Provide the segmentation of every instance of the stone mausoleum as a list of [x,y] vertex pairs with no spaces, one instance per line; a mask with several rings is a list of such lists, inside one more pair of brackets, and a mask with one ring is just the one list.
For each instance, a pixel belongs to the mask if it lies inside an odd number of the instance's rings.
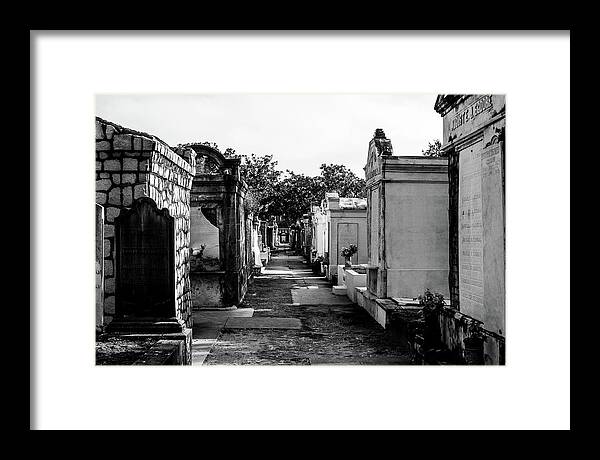
[[351,265],[365,264],[368,260],[367,243],[367,200],[362,198],[340,198],[337,192],[325,193],[325,199],[321,202],[327,228],[327,240],[328,256],[326,274],[330,280],[338,276],[338,265],[344,265],[345,261],[341,253],[342,249],[352,244],[357,246],[358,252],[351,257]]
[[[398,320],[404,328],[405,322],[419,312],[417,297],[427,289],[448,296],[448,176],[446,159],[422,156],[394,156],[391,142],[382,129],[377,129],[369,144],[365,173],[367,189],[367,239],[368,261],[366,287],[357,288],[357,301],[385,328],[389,328],[394,320]],[[407,338],[405,329],[402,334]]]
[[190,200],[190,263],[191,297],[194,308],[234,308],[242,302],[247,289],[248,280],[254,265],[251,234],[246,228],[252,229],[253,218],[247,214],[244,204],[247,187],[240,175],[240,159],[226,156],[211,146],[199,143],[179,145],[179,149],[191,149],[195,154],[196,169],[193,177]]
[[97,230],[96,267],[98,292],[96,323],[98,329],[116,334],[133,333],[143,336],[167,335],[176,345],[178,356],[175,360],[188,365],[191,359],[192,308],[189,273],[190,193],[195,167],[195,159],[190,150],[175,151],[155,136],[127,128],[96,117],[96,200]]
[[452,311],[440,317],[443,340],[450,349],[462,352],[463,340],[467,335],[471,322],[479,322],[485,334],[484,351],[485,364],[504,364],[506,327],[505,322],[505,119],[506,115],[505,95],[439,95],[434,108],[443,118],[443,134],[442,151],[448,156],[449,174],[449,287]]
[[323,257],[323,261],[328,255],[327,240],[327,225],[326,216],[321,207],[317,205],[312,205],[310,214],[309,215],[309,219],[311,227],[311,257],[310,261],[311,263],[319,257]]

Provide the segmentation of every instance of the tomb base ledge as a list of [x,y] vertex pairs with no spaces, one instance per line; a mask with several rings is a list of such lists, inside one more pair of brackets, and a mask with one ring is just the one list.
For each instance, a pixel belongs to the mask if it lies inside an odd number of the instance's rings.
[[175,318],[154,318],[136,317],[134,318],[116,318],[107,325],[105,331],[108,333],[182,333],[185,329],[185,324],[182,320]]

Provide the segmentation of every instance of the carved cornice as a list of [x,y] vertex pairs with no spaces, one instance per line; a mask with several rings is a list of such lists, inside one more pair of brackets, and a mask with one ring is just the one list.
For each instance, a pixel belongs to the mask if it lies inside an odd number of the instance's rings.
[[[442,146],[441,151],[445,152],[454,148],[456,150],[461,150],[474,144],[483,139],[484,130],[495,123],[506,117],[505,116],[505,110],[503,109],[493,117],[472,132],[457,139],[455,138]],[[504,131],[502,128],[502,141],[504,138]]]
[[471,95],[447,95],[441,94],[437,96],[436,101],[434,105],[434,110],[442,116],[446,115],[452,107],[459,103]]

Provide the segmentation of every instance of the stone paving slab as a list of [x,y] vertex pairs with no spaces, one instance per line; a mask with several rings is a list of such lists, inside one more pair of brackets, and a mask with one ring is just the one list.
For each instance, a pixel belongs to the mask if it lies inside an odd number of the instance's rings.
[[218,336],[221,329],[229,317],[251,317],[254,313],[254,309],[250,308],[239,308],[235,310],[213,311],[193,311],[193,318],[192,339],[216,339]]
[[249,318],[229,318],[225,324],[224,328],[227,329],[293,329],[300,330],[302,326],[300,319],[296,318],[266,317],[251,317]]
[[215,338],[211,339],[192,339],[192,365],[202,365],[212,349],[217,340],[216,336]]
[[252,317],[254,313],[254,309],[250,308],[239,308],[234,310],[223,310],[219,311],[211,310],[197,310],[193,312],[193,318],[194,322],[192,330],[192,365],[202,365],[216,342],[221,330],[229,318],[234,317]]
[[346,296],[337,296],[331,293],[331,290],[326,288],[310,289],[302,287],[291,289],[292,301],[294,305],[354,305]]

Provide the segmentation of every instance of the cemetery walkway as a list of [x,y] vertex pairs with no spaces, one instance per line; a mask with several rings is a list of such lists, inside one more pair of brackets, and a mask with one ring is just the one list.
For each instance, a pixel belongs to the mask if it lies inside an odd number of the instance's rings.
[[281,253],[273,256],[263,273],[255,278],[247,293],[243,304],[233,311],[194,311],[193,344],[193,365],[249,364],[299,364],[303,365],[362,364],[409,364],[408,353],[394,345],[384,333],[383,329],[360,307],[345,297],[331,294],[331,284],[323,277],[314,275],[302,257]]

